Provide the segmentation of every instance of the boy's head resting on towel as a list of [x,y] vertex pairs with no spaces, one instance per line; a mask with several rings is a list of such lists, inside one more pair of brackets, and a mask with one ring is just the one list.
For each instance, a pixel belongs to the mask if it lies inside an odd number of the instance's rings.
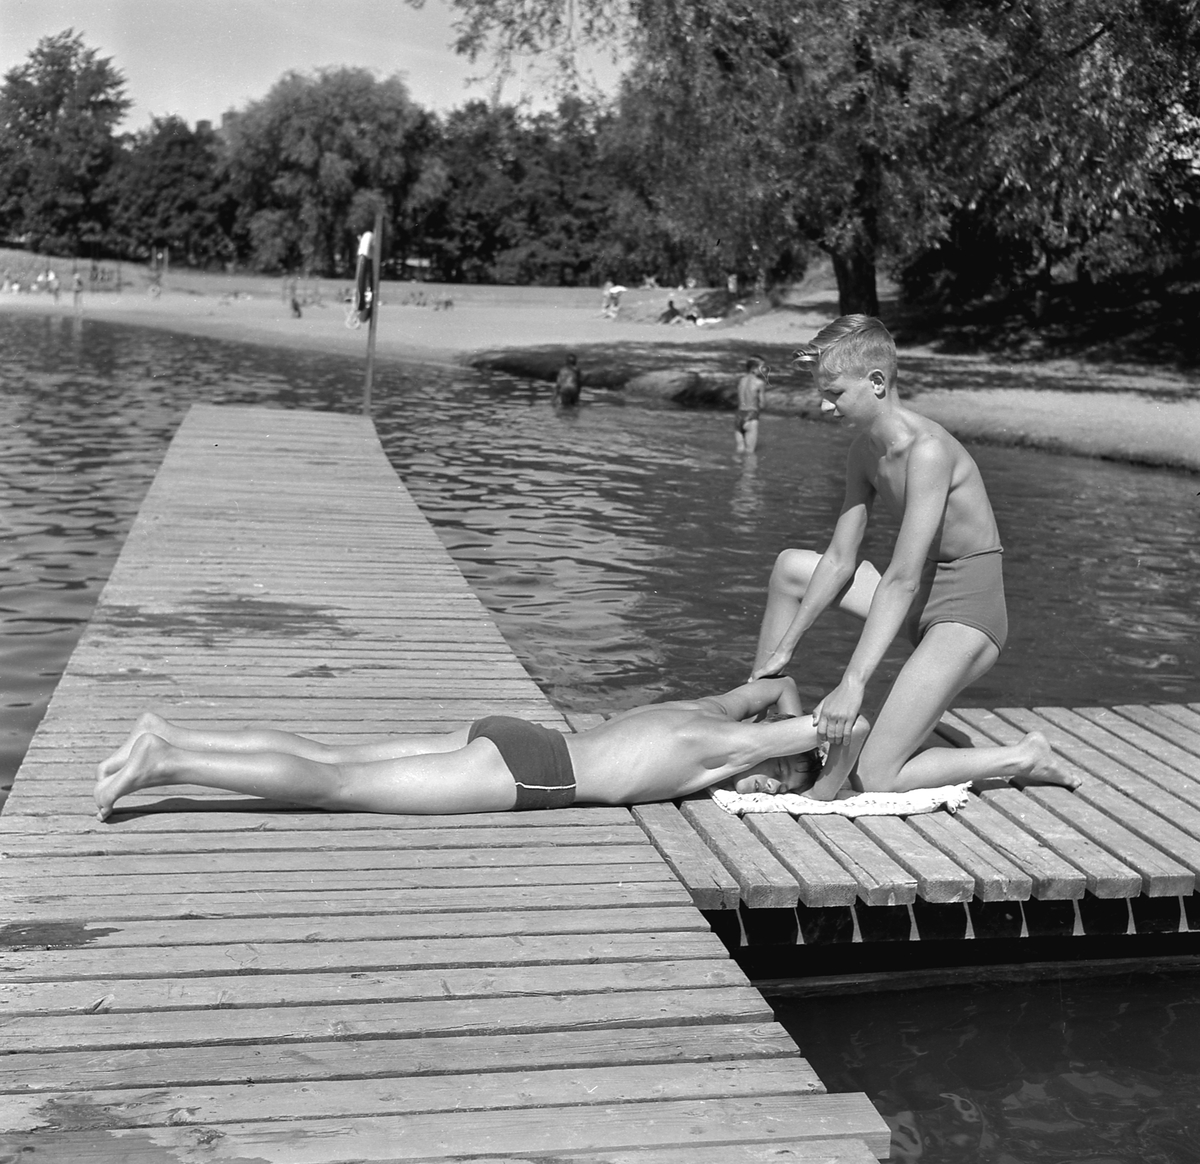
[[822,762],[818,750],[768,759],[751,769],[713,786],[719,788],[725,788],[740,794],[765,793],[772,795],[801,792],[812,786],[820,774]]

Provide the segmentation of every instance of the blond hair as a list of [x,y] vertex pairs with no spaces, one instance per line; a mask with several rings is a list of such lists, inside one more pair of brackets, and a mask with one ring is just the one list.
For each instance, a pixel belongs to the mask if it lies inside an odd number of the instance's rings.
[[894,339],[879,319],[861,314],[851,314],[839,317],[824,328],[809,342],[796,352],[796,363],[807,365],[814,371],[825,371],[835,375],[847,371],[863,375],[877,368],[884,371],[889,389],[896,381],[897,355]]

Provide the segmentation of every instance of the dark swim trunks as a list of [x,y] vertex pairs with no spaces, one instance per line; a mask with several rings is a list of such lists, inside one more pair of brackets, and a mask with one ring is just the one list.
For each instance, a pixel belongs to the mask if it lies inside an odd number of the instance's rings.
[[488,739],[495,744],[513,777],[517,790],[515,810],[568,807],[575,801],[576,785],[570,754],[563,734],[515,717],[503,716],[488,716],[475,721],[469,730],[468,743],[480,737]]
[[903,627],[913,645],[917,645],[931,626],[943,622],[960,623],[981,630],[1002,650],[1005,645],[1008,629],[1001,560],[1002,548],[996,547],[946,562],[926,561],[920,584]]
[[748,423],[758,421],[760,414],[760,409],[738,409],[736,413],[736,431],[744,434]]

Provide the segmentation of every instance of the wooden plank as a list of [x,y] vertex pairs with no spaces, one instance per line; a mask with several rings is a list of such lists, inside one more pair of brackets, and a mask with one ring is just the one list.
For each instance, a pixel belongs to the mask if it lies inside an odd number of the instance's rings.
[[1098,898],[1127,898],[1139,895],[1142,888],[1142,877],[1125,863],[1115,858],[1101,846],[1032,798],[1014,790],[1004,789],[982,793],[983,798],[988,804],[1033,835],[1044,845],[1057,853],[1081,871],[1086,878],[1088,891]]
[[1081,871],[1055,851],[1044,846],[1028,832],[979,797],[973,798],[956,812],[956,820],[1000,853],[1008,857],[1031,878],[1033,898],[1040,900],[1076,900],[1083,897],[1087,889],[1087,878]]
[[[566,971],[563,965],[484,968],[441,967],[434,970],[395,970],[380,955],[372,969],[328,973],[295,963],[283,965],[280,972],[197,975],[190,966],[185,977],[168,977],[172,967],[156,971],[157,949],[137,949],[135,958],[116,957],[80,959],[79,972],[49,982],[36,961],[18,964],[0,987],[0,1013],[5,1016],[86,1013],[131,1013],[336,1003],[424,1001],[466,998],[524,997],[562,994],[564,973],[568,973],[573,995],[676,989],[705,989],[745,985],[745,977],[721,947],[708,959],[576,964]],[[123,972],[137,977],[118,977]]]
[[577,933],[709,933],[709,924],[689,905],[658,907],[541,908],[526,910],[481,908],[478,912],[410,913],[382,908],[375,914],[354,912],[335,899],[326,914],[241,916],[171,916],[150,920],[95,919],[78,917],[63,925],[43,916],[28,924],[10,920],[0,927],[0,952],[38,947],[46,949],[210,945],[256,942],[337,942],[361,940],[542,935]]
[[1090,720],[1141,751],[1170,766],[1191,780],[1196,787],[1200,789],[1200,763],[1195,753],[1174,743],[1111,709],[1100,707],[1075,708],[1078,714]]
[[672,803],[633,806],[631,813],[672,872],[689,892],[696,907],[702,910],[736,909],[740,896],[740,889],[736,880]]
[[1174,719],[1192,731],[1200,732],[1200,704],[1185,705],[1167,704],[1155,704],[1152,709],[1168,717]]
[[1200,716],[1194,726],[1189,726],[1179,719],[1166,714],[1158,707],[1147,707],[1135,705],[1118,705],[1113,710],[1117,713],[1162,737],[1200,760]]
[[230,1081],[305,1081],[342,1078],[366,1079],[432,1076],[444,1078],[451,1089],[460,1074],[638,1065],[664,1073],[677,1064],[727,1060],[761,1060],[796,1057],[796,1045],[777,1022],[723,1024],[716,1028],[705,1026],[633,1026],[511,1034],[503,1033],[411,1039],[344,1040],[330,1035],[302,1044],[265,1047],[243,1045],[193,1046],[183,1055],[171,1046],[90,1051],[14,1052],[4,1055],[5,1071],[0,1073],[0,1093],[13,1093],[218,1085]]
[[[783,1158],[790,1164],[876,1164],[877,1156],[863,1141],[850,1138],[799,1140],[788,1138],[755,1143],[731,1143],[674,1147],[605,1148],[563,1152],[556,1150],[552,1156],[556,1164],[776,1164]],[[120,1137],[110,1154],[106,1145],[98,1147],[95,1133],[53,1132],[35,1134],[27,1138],[0,1136],[0,1148],[16,1154],[25,1150],[37,1153],[36,1159],[74,1164],[83,1159],[103,1164],[107,1161],[130,1159],[133,1164],[146,1164],[146,1157],[127,1156],[137,1132],[104,1132],[106,1136]],[[524,1153],[502,1155],[474,1155],[469,1158],[476,1164],[529,1164],[530,1157]],[[151,1153],[149,1159],[158,1162],[165,1158]],[[285,1164],[292,1158],[286,1155],[276,1158]],[[139,1143],[135,1149],[140,1152],[146,1145]],[[254,1151],[266,1151],[260,1143]]]
[[[295,888],[302,877],[311,885],[334,890],[368,890],[381,886],[396,889],[420,889],[581,884],[645,882],[675,883],[668,869],[643,864],[582,866],[456,868],[408,869],[252,870],[232,873],[138,874],[100,874],[91,870],[89,861],[81,860],[78,874],[54,878],[54,893],[82,898],[137,895],[150,892],[181,893],[284,891]],[[13,878],[0,872],[0,892],[10,892],[25,879],[18,870]]]
[[974,896],[975,879],[909,826],[908,822],[899,818],[883,816],[875,817],[865,816],[856,821],[857,826],[901,866],[916,878],[918,895],[930,903],[966,902]]
[[[1195,875],[1200,874],[1200,810],[1195,809],[1080,742],[1056,725],[1022,709],[1003,709],[1003,715],[1024,730],[1040,730],[1065,754],[1079,759],[1097,779],[1085,782],[1075,793],[1078,798],[1093,806]],[[1190,889],[1182,888],[1180,893],[1191,893]]]
[[102,1010],[84,1015],[15,1016],[5,1021],[5,1046],[12,1051],[98,1050],[155,1046],[180,1048],[264,1043],[300,1043],[328,1038],[332,1031],[345,1040],[390,1038],[423,1039],[438,1036],[480,1035],[502,1031],[517,1033],[599,1027],[763,1022],[773,1016],[759,993],[748,986],[717,989],[679,989],[580,995],[540,995],[529,998],[466,999],[296,1006],[261,1006],[251,1009],[108,1013]]
[[794,819],[785,814],[768,813],[764,814],[749,814],[743,818],[747,828],[762,842],[799,883],[801,900],[807,906],[815,907],[852,905],[858,897],[858,882],[818,841],[800,827]]
[[[532,867],[546,871],[549,878],[581,879],[572,869],[579,867],[587,878],[658,881],[666,879],[661,859],[651,846],[634,845],[546,847],[524,850],[510,847],[487,849],[398,850],[393,847],[364,847],[331,850],[323,843],[303,849],[229,848],[222,852],[221,868],[224,873],[265,871],[396,870],[424,869],[484,871]],[[204,874],[212,869],[212,853],[155,853],[120,853],[66,857],[8,857],[0,866],[0,881],[22,877],[53,878],[75,874],[82,865],[99,877]]]
[[303,1087],[290,1082],[178,1088],[118,1089],[84,1092],[48,1092],[0,1097],[0,1125],[9,1133],[44,1129],[55,1111],[80,1106],[92,1110],[94,1121],[120,1127],[149,1127],[213,1125],[268,1119],[313,1119],[443,1112],[456,1113],[526,1107],[592,1106],[646,1099],[648,1089],[655,1100],[719,1099],[725,1096],[793,1095],[797,1098],[824,1093],[824,1086],[806,1062],[797,1056],[760,1061],[730,1060],[672,1065],[670,1071],[659,1071],[652,1087],[647,1089],[645,1067],[628,1065],[511,1073],[472,1073],[455,1076],[451,1088],[444,1077],[408,1077],[400,1087],[396,1078],[309,1081]]
[[[1090,838],[1047,809],[1033,797],[1007,787],[982,791],[981,798],[1024,829],[1042,845],[1054,851],[1085,875],[1088,891],[1101,898],[1125,898],[1138,895],[1142,887],[1142,877]],[[992,744],[995,737],[984,732],[1002,732],[1011,728],[992,713],[974,709],[961,709],[952,717],[984,744]],[[1066,796],[1071,796],[1063,789],[1054,789]]]
[[1037,714],[1074,735],[1094,749],[1168,792],[1194,808],[1200,810],[1200,785],[1181,772],[1072,710],[1048,707],[1039,707],[1034,709]]
[[10,949],[1,956],[7,980],[51,981],[108,977],[160,977],[236,973],[313,972],[321,970],[352,972],[391,967],[394,971],[444,967],[485,967],[590,964],[630,961],[654,962],[675,959],[706,959],[719,956],[724,949],[713,933],[661,934],[635,933],[470,936],[392,940],[343,941],[335,943],[283,942],[252,942],[241,944],[193,944],[184,948],[152,947],[152,957],[141,947],[42,949]]
[[793,908],[799,899],[799,885],[794,877],[748,829],[740,819],[726,812],[706,796],[702,798],[684,800],[681,804],[681,813],[738,883],[741,898],[748,908]]
[[1023,901],[1029,898],[1033,889],[1033,877],[962,823],[942,813],[917,814],[906,819],[911,828],[967,872],[974,881],[974,896],[981,901]]
[[[557,1154],[563,1150],[592,1153],[616,1149],[673,1148],[734,1143],[826,1139],[834,1135],[860,1139],[879,1157],[886,1155],[891,1136],[887,1126],[862,1094],[841,1095],[765,1096],[512,1109],[464,1113],[450,1120],[440,1113],[319,1120],[254,1121],[219,1125],[221,1154],[230,1159],[285,1160],[290,1164],[354,1164],[358,1162],[478,1158],[483,1150],[500,1157]],[[194,1129],[175,1126],[156,1128],[151,1135],[134,1129],[109,1128],[83,1136],[68,1131],[8,1138],[14,1150],[56,1151],[59,1159],[69,1159],[66,1151],[85,1144],[88,1164],[160,1164],[165,1155],[191,1153],[196,1141]]]
[[107,924],[115,920],[283,916],[338,913],[353,915],[390,914],[408,918],[428,914],[448,916],[442,932],[455,926],[452,916],[490,907],[497,912],[585,908],[657,908],[690,904],[685,890],[676,882],[619,885],[555,887],[545,886],[391,891],[380,887],[369,892],[337,892],[305,886],[289,892],[210,894],[158,894],[138,898],[114,896],[88,898],[84,906],[75,896],[56,897],[42,893],[15,894],[4,904],[3,917],[16,926],[31,921]]
[[830,815],[826,816],[803,816],[798,819],[800,826],[849,872],[858,885],[858,897],[866,904],[872,906],[908,905],[916,900],[917,884],[915,876],[906,870],[847,818]]
[[[1153,843],[1160,822],[1127,797],[1102,788],[1088,787],[1096,783],[1085,778],[1082,787],[1074,793],[1061,788],[1032,786],[1026,790],[1028,796],[1139,874],[1142,890],[1147,896],[1177,896],[1191,893],[1195,887],[1195,873]],[[1024,733],[996,713],[988,719],[989,734],[999,745],[1017,743]],[[1149,841],[1127,826],[1135,822],[1149,826]]]

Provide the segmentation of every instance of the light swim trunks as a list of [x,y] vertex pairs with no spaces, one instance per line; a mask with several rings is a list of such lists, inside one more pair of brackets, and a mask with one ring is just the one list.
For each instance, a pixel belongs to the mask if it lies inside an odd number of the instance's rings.
[[506,716],[488,716],[475,721],[469,730],[468,743],[480,737],[488,739],[497,747],[516,784],[517,796],[514,810],[568,807],[575,801],[576,785],[570,753],[563,734],[519,718]]
[[1002,547],[994,547],[947,562],[926,561],[918,590],[905,621],[904,629],[913,646],[917,645],[931,626],[943,622],[960,623],[981,630],[1002,650],[1007,639],[1008,624],[1001,564]]

